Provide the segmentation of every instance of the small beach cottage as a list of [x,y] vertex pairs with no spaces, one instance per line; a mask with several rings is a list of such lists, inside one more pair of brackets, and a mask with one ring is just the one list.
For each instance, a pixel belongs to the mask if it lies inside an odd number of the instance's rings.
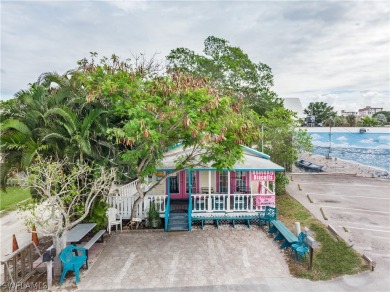
[[[259,218],[259,212],[264,211],[266,206],[275,207],[275,173],[284,171],[283,167],[273,163],[268,155],[245,146],[241,146],[243,150],[243,159],[235,164],[232,169],[219,171],[207,165],[175,172],[175,161],[191,149],[184,149],[182,145],[178,145],[166,153],[161,165],[156,173],[148,178],[148,183],[153,184],[161,179],[166,172],[172,173],[167,180],[158,185],[152,192],[148,194],[138,208],[137,217],[146,218],[150,204],[154,202],[164,221],[166,231],[191,230],[192,224],[196,221],[203,223],[208,220],[215,221],[217,225],[220,220],[232,220],[234,225],[235,220],[246,220],[249,225],[249,220]],[[136,181],[120,188],[119,194],[109,198],[109,205],[118,209],[124,219],[130,219],[130,213],[137,195],[135,187]]]

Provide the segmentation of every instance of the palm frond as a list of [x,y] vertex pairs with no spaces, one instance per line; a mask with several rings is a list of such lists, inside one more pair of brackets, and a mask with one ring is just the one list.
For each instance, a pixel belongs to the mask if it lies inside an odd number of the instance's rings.
[[64,119],[68,126],[68,132],[73,133],[77,128],[77,118],[74,112],[68,108],[64,107],[60,108],[59,107],[51,109],[50,109],[46,112],[44,116],[47,117],[51,115],[58,115],[62,117]]
[[106,112],[100,109],[93,109],[84,119],[81,128],[81,133],[84,138],[86,138],[88,134],[88,132],[93,123],[98,116],[103,113],[107,113]]
[[31,131],[27,125],[21,121],[13,119],[8,119],[10,120],[6,120],[2,125],[2,129],[3,131],[9,129],[14,129],[21,133],[22,133],[27,136],[31,136]]

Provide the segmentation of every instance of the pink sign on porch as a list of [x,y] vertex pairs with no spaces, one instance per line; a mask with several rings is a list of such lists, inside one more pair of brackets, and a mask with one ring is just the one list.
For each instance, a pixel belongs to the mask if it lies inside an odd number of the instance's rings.
[[265,171],[253,171],[252,174],[252,181],[275,181],[275,172]]
[[255,197],[255,206],[275,206],[275,195],[259,195]]

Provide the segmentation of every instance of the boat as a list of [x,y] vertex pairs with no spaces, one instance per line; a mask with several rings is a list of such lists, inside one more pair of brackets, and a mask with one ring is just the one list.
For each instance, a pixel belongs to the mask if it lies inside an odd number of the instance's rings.
[[304,169],[310,171],[320,172],[323,171],[324,166],[318,165],[305,160],[299,160],[295,162],[296,166]]

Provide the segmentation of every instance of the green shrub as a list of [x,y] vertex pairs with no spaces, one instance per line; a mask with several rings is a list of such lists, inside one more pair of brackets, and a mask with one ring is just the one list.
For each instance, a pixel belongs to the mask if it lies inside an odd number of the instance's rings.
[[95,203],[89,215],[84,221],[89,222],[93,222],[97,224],[94,230],[97,231],[101,230],[106,228],[108,219],[106,214],[108,207],[108,205],[104,200],[98,199]]

